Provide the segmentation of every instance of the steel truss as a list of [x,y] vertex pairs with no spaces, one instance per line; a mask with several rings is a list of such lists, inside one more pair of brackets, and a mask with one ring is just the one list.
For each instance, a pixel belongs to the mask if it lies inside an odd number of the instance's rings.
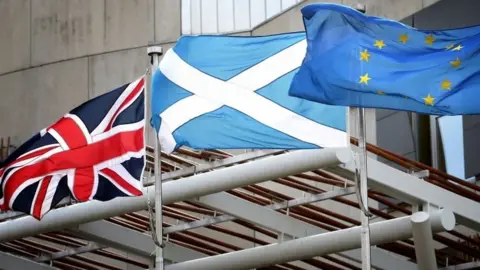
[[[318,211],[322,209],[310,203],[328,200],[349,204],[349,200],[342,197],[352,193],[354,188],[349,180],[351,176],[351,164],[346,157],[344,165],[326,164],[325,170],[318,170],[317,165],[307,168],[286,172],[282,176],[277,173],[268,179],[275,180],[279,184],[285,184],[292,188],[300,189],[308,193],[305,197],[291,198],[257,185],[244,186],[262,181],[257,179],[226,184],[222,188],[197,191],[186,190],[186,194],[179,197],[165,194],[168,200],[165,204],[164,215],[188,222],[181,224],[164,224],[164,232],[167,245],[164,255],[167,263],[172,264],[166,269],[172,269],[178,263],[176,267],[184,265],[190,261],[194,262],[202,257],[206,260],[208,255],[217,255],[224,252],[220,250],[212,252],[207,249],[216,250],[213,246],[203,246],[198,242],[187,242],[199,237],[204,237],[203,241],[220,244],[234,251],[243,249],[223,243],[218,243],[213,239],[191,232],[190,229],[206,226],[224,232],[228,232],[217,225],[221,223],[239,223],[271,237],[279,243],[275,246],[299,243],[294,241],[307,241],[312,237],[328,237],[332,226],[342,229],[338,234],[348,228],[343,225],[348,219],[340,223],[335,223],[333,219],[342,218],[334,213],[323,212],[332,217],[324,221],[330,225],[302,217],[307,209]],[[78,226],[71,227],[66,225],[65,216],[58,227],[41,225],[43,221],[34,223],[44,232],[70,227],[69,233],[81,238],[90,239],[81,245],[54,252],[48,256],[44,254],[32,259],[32,261],[54,262],[84,254],[102,252],[107,246],[143,257],[142,263],[146,266],[151,258],[154,245],[149,234],[148,227],[141,227],[139,221],[148,224],[148,215],[131,213],[145,208],[146,198],[127,199],[120,207],[125,207],[122,211],[113,207],[108,209],[117,209],[114,216],[122,215],[107,221],[78,222]],[[257,160],[249,162],[240,156],[230,157],[221,152],[208,154],[217,155],[215,162],[196,165],[202,169],[198,170],[183,163],[188,169],[179,169],[175,171],[165,171],[164,175],[171,175],[164,185],[164,190],[171,190],[180,193],[187,187],[195,189],[198,185],[186,185],[187,181],[198,183],[202,182],[206,185],[211,185],[214,181],[208,182],[208,179],[218,179],[218,172],[225,171],[229,172],[229,180],[233,174],[231,169],[254,164],[266,163],[270,158],[285,160],[293,153],[273,153],[271,157],[267,155],[257,156],[252,153],[244,154]],[[406,172],[402,172],[374,160],[369,160],[369,174],[370,182],[375,189],[383,191],[383,196],[376,191],[369,193],[370,197],[388,204],[385,194],[391,195],[409,202],[414,205],[420,205],[419,211],[414,213],[418,218],[419,214],[429,214],[431,218],[438,211],[451,211],[448,209],[440,210],[421,208],[427,202],[426,197],[412,199],[399,196],[399,191],[406,193],[403,187],[399,187],[395,182],[408,181],[412,186],[419,182],[426,184],[425,188],[429,191],[433,188],[437,191],[452,195],[450,191],[427,182],[430,176],[426,177],[425,182]],[[391,251],[400,250],[400,242],[396,242],[395,246],[383,244],[372,248],[372,266],[382,269],[388,269],[393,265],[398,266],[402,269],[417,269],[416,263],[388,253],[384,249]],[[350,269],[354,269],[354,262],[359,262],[360,254],[358,250],[339,250],[341,257],[329,255],[325,256],[323,252],[305,255],[306,257],[321,256],[311,260],[302,258],[302,263],[306,263],[320,267],[327,265],[345,266]],[[404,243],[415,244],[406,238],[412,238],[416,243],[420,243],[415,228],[421,231],[429,228],[422,222],[420,227],[407,216],[409,223],[409,234],[396,239],[386,239],[387,243],[402,239]],[[275,261],[270,263],[278,263],[278,269],[303,269],[301,264],[285,264],[289,260],[294,260],[298,258],[285,257],[285,261]],[[80,207],[85,204],[72,205],[54,211],[68,213],[63,215],[75,216],[74,212],[87,209]],[[24,217],[0,223],[0,231],[26,220],[30,217]],[[435,229],[431,227],[434,238],[427,241],[434,241],[460,248],[460,245],[454,245],[442,239]],[[415,252],[423,252],[432,255],[433,248],[427,244],[423,247],[415,245]],[[441,206],[447,206],[452,198],[463,200],[472,200],[468,198],[455,194],[451,196],[443,196],[448,199]],[[24,232],[15,238],[38,234],[32,226],[28,232]],[[465,216],[469,212],[452,209],[456,217]],[[215,193],[223,190],[227,190],[241,186],[246,192],[235,190],[225,193]],[[374,214],[384,219],[389,215],[374,210]],[[330,191],[321,190],[326,184],[336,186]],[[323,181],[321,186],[311,186],[309,181]],[[378,175],[394,177],[395,181],[384,180]],[[274,218],[277,222],[272,222],[268,219],[260,219],[264,215]],[[12,241],[8,238],[9,242],[4,244],[16,245],[21,239]],[[200,213],[208,217],[193,216],[186,213]],[[153,186],[146,189],[151,200]],[[383,174],[374,173],[370,171],[386,169]],[[438,255],[432,260],[443,260],[437,251],[433,253]],[[412,215],[397,206],[390,205],[407,214]],[[238,256],[231,252],[221,256]],[[107,218],[104,211],[99,219]],[[249,239],[263,245],[261,240]],[[230,163],[229,160],[234,160],[242,164]],[[313,173],[306,174],[302,173],[313,169]],[[173,203],[187,199],[186,203]],[[348,222],[354,225],[359,225],[353,220]],[[306,231],[302,233],[299,228],[305,227]],[[463,235],[452,232],[457,238]],[[376,233],[372,223],[372,235]],[[93,201],[90,207],[98,205]],[[228,164],[226,168],[218,164]],[[124,201],[123,198],[114,202]],[[278,164],[276,161],[268,164]],[[247,177],[253,177],[251,172]],[[0,248],[5,245],[0,242]],[[386,184],[392,184],[391,188]],[[255,196],[249,195],[255,192]],[[4,236],[0,232],[0,238]],[[406,256],[402,251],[401,255]]]

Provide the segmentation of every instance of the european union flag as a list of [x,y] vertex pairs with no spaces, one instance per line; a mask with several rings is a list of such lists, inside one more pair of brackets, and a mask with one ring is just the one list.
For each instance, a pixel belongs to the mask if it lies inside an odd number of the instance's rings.
[[292,79],[302,62],[306,49],[305,33],[289,33],[279,35],[255,37],[203,36],[185,36],[180,38],[175,46],[166,52],[152,80],[152,125],[156,128],[163,151],[170,152],[181,146],[187,146],[198,149],[303,149],[347,146],[346,121],[346,107],[326,105],[289,96],[288,92]]
[[307,39],[307,53],[299,70],[293,79],[289,92],[290,95],[325,104],[359,107],[381,108],[410,111],[422,113],[443,115],[476,114],[480,113],[480,26],[440,31],[422,31],[394,21],[376,17],[367,16],[349,7],[331,4],[311,4],[302,9]]

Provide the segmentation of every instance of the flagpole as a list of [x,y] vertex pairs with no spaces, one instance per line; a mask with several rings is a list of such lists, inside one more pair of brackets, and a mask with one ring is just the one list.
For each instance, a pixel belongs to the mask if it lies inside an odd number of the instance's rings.
[[360,186],[356,188],[360,188],[360,199],[359,203],[362,204],[360,208],[361,210],[361,224],[362,270],[371,270],[371,262],[370,251],[371,247],[370,240],[370,233],[368,205],[368,188],[367,165],[366,133],[365,112],[365,108],[357,108],[358,132],[358,143],[359,149],[358,162],[358,169],[360,181]]
[[[359,188],[360,194],[357,194],[361,211],[361,243],[362,265],[362,270],[371,270],[371,248],[370,233],[369,218],[373,215],[369,212],[368,201],[368,187],[367,164],[367,153],[366,131],[365,108],[355,108],[357,114],[358,140],[359,152],[357,156],[357,176],[359,179],[359,183],[357,183],[357,191]],[[362,4],[357,4],[355,9],[362,13],[366,13],[366,6]]]
[[[155,190],[155,228],[156,229],[152,228],[152,235],[154,235],[155,243],[157,245],[155,255],[155,270],[164,270],[164,254],[163,247],[164,249],[163,236],[163,227],[162,204],[162,192],[161,169],[161,162],[160,145],[158,139],[155,135],[154,142],[154,168]],[[151,58],[151,62],[152,66],[150,74],[151,74],[151,77],[159,65],[160,56],[163,54],[162,47],[158,46],[152,46],[148,48],[148,54]],[[152,96],[151,91],[148,95]],[[151,101],[149,104],[151,105]]]

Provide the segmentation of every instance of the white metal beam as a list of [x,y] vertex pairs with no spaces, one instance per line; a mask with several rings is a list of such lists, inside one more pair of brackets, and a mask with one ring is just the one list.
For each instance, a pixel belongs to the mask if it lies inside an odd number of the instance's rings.
[[107,246],[93,242],[89,242],[88,244],[80,247],[74,248],[69,247],[64,250],[57,252],[49,254],[45,254],[35,258],[33,260],[37,262],[42,262],[54,260],[74,255],[91,252],[97,250],[105,248],[107,248]]
[[442,268],[438,269],[441,270],[480,270],[480,262],[468,262],[470,263],[466,263],[455,265],[449,266]]
[[433,237],[430,221],[428,213],[424,212],[420,212],[416,215],[411,218],[412,226],[413,236],[415,247],[415,252],[419,269],[432,270],[437,270],[437,265]]
[[[317,202],[351,194],[355,193],[355,187],[350,187],[348,188],[343,188],[336,190],[306,196],[301,198],[289,200],[290,201],[275,203],[264,207],[274,210],[286,209],[286,208]],[[224,215],[212,217],[208,217],[203,219],[169,227],[164,228],[164,234],[188,230],[229,221],[232,221],[236,219],[236,217],[230,215],[224,214]]]
[[[175,181],[163,183],[163,203],[167,204],[209,194],[223,191],[299,173],[336,165],[347,162],[351,159],[352,154],[348,148],[330,148],[326,149],[301,150],[262,159],[255,162],[251,162],[196,175]],[[0,241],[6,241],[70,227],[80,224],[132,212],[143,210],[147,207],[148,201],[154,201],[155,196],[154,187],[148,187],[143,191],[144,195],[136,197],[121,197],[106,202],[90,201],[52,210],[39,221],[31,216],[27,216],[13,220],[0,223]]]
[[349,187],[347,188],[342,188],[326,192],[315,194],[309,194],[304,197],[290,200],[285,202],[278,202],[271,205],[265,207],[275,210],[285,209],[289,207],[299,206],[302,205],[321,201],[335,198],[355,193],[355,187]]
[[193,201],[200,204],[221,212],[229,214],[252,223],[275,231],[279,233],[283,233],[298,238],[316,234],[323,233],[322,229],[318,227],[272,210],[247,201],[224,192],[208,195],[197,198]]
[[35,262],[31,260],[24,258],[11,254],[0,252],[0,269],[5,270],[16,270],[20,269],[37,270],[53,270],[56,269],[45,264]]
[[[371,264],[374,269],[383,270],[391,270],[394,265],[395,269],[402,270],[417,270],[418,268],[417,264],[407,260],[403,259],[396,255],[383,249],[372,246],[371,249]],[[345,251],[336,254],[347,259],[361,263],[361,248]]]
[[[310,258],[357,248],[360,246],[360,237],[361,227],[357,226],[350,228],[316,235],[288,241],[283,243],[257,247],[229,253],[185,262],[167,266],[165,270],[188,270],[200,269],[221,270],[227,268],[231,270],[240,269],[250,269]],[[412,214],[414,215],[373,223],[371,225],[371,243],[375,245],[412,238],[412,227],[411,218],[419,213]],[[455,224],[455,218],[452,212],[448,210],[443,209],[431,213],[432,231],[436,233],[454,229]]]
[[[201,173],[220,168],[233,165],[239,163],[249,161],[249,162],[257,159],[272,155],[284,153],[285,151],[281,150],[277,151],[267,150],[259,150],[261,151],[250,152],[243,154],[237,155],[227,158],[210,162],[206,164],[201,164],[194,166],[189,167],[181,170],[176,170],[171,172],[167,172],[162,174],[162,181],[166,181],[182,177],[193,175],[197,173]],[[144,184],[147,185],[153,185],[155,181],[149,181]]]
[[[463,225],[480,232],[480,209],[478,202],[469,199],[458,195],[442,188],[424,181],[407,173],[403,172],[369,157],[368,162],[368,170],[369,186],[396,198],[412,204],[418,204],[429,203],[441,207],[447,207],[453,211],[458,222]],[[349,162],[342,166],[331,167],[326,169],[332,172],[343,176],[352,179],[356,167],[353,162]]]
[[155,245],[151,236],[107,221],[102,220],[78,225],[75,227],[68,230],[75,235],[95,242],[105,246],[109,246],[121,250],[139,255],[145,257],[150,257],[155,248]]
[[[99,247],[108,246],[144,257],[148,258],[152,256],[155,249],[155,245],[150,235],[135,231],[113,223],[105,221],[98,221],[79,225],[70,231],[74,234],[91,240],[97,242]],[[164,258],[173,262],[180,262],[205,257],[206,255],[196,251],[174,244],[166,241],[164,251]]]
[[[197,259],[207,256],[196,251],[177,245],[170,242],[166,242],[164,252],[165,257],[169,262],[174,263]],[[93,242],[88,243],[90,244],[76,248],[68,248],[62,251],[50,254],[46,254],[33,259],[34,261],[39,262],[49,261],[80,254],[95,251],[100,249],[107,248],[108,246]]]
[[165,242],[165,244],[164,255],[166,259],[174,263],[188,261],[203,258],[208,256],[204,254],[191,249],[186,248],[182,246],[174,244],[170,242]]
[[[270,208],[260,206],[223,192],[200,197],[194,201],[196,202],[219,211],[230,214],[239,218],[269,229],[282,233],[295,238],[299,238],[328,232],[320,228],[274,211]],[[389,269],[393,263],[404,266],[402,269],[417,269],[416,264],[399,259],[381,249],[370,250],[372,255],[371,264],[377,268],[382,269]],[[339,255],[361,263],[361,250],[357,249],[340,253]]]
[[[26,216],[26,214],[22,212],[13,211],[11,210],[7,210],[9,211],[0,212],[0,221],[17,218],[22,216]],[[65,206],[69,204],[71,204],[71,197],[69,196],[67,197],[66,197],[59,202],[56,207],[60,207]]]

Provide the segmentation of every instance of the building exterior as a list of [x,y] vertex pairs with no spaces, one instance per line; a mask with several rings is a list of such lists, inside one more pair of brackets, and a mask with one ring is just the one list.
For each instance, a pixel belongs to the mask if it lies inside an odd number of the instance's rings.
[[[148,44],[162,45],[165,50],[171,47],[181,34],[199,34],[224,33],[238,35],[267,35],[281,32],[302,31],[303,27],[299,13],[300,7],[312,1],[257,1],[229,0],[220,2],[217,9],[216,1],[169,1],[149,0],[127,1],[40,1],[32,0],[10,1],[3,0],[1,10],[2,30],[0,80],[3,86],[2,97],[0,126],[10,128],[1,130],[0,137],[11,137],[12,145],[18,145],[28,137],[80,103],[131,80],[145,72],[147,63],[146,48]],[[370,113],[368,134],[370,142],[431,165],[430,135],[429,118],[400,112],[379,110]],[[410,0],[406,1],[366,1],[367,13],[398,20],[420,29],[447,28],[468,26],[476,23],[475,16],[470,16],[470,0],[458,1],[454,4],[447,0],[432,5],[435,1]],[[477,128],[478,117],[470,116],[464,118],[467,179],[475,174],[476,146],[475,136]],[[356,5],[357,1],[345,1],[337,3]],[[442,19],[447,9],[451,19]],[[399,141],[392,138],[394,134],[403,139]],[[17,104],[23,104],[22,109],[15,109]],[[443,159],[439,158],[439,167]],[[24,125],[16,125],[20,121]]]
[[[165,50],[171,48],[182,34],[265,35],[303,30],[300,9],[307,4],[318,1],[252,0],[224,0],[220,1],[196,0],[173,1],[169,0],[0,0],[0,137],[9,138],[13,149],[33,134],[83,102],[133,80],[145,73],[149,64],[146,52],[149,45],[160,45]],[[367,142],[404,157],[441,169],[445,169],[441,138],[437,120],[428,116],[385,110],[367,110]],[[365,4],[367,14],[398,20],[420,29],[434,29],[464,27],[480,23],[475,7],[480,5],[472,0],[363,0],[338,0],[333,2],[348,5]],[[144,269],[153,263],[148,256],[140,256],[131,248],[110,243],[115,251],[133,262],[91,252],[84,255],[81,265],[71,261],[58,261],[54,266],[62,269],[75,264],[78,269],[117,269]],[[476,116],[463,117],[463,142],[466,178],[480,174],[477,164],[480,159],[480,146],[476,139],[480,131],[480,118]],[[259,246],[258,241],[272,241],[253,226],[244,228],[232,222],[225,225],[229,230],[238,231],[250,237],[250,240],[203,228],[194,229],[193,232],[243,248]],[[377,196],[377,200],[368,201],[370,206],[384,211],[385,215],[400,216],[412,211],[411,207],[398,197]],[[334,214],[339,213],[348,220],[359,220],[359,210],[331,200],[315,204],[329,210],[323,214],[334,220],[340,218]],[[300,269],[354,269],[355,261],[336,257],[326,260],[337,268],[319,263],[296,262]],[[397,245],[386,248],[393,257],[402,256],[401,260],[391,258],[392,267],[383,269],[402,269],[404,261],[411,262],[412,243],[409,249]],[[280,183],[271,181],[260,185],[293,198],[299,198],[312,191],[284,187]],[[466,251],[455,243],[462,237],[453,238],[443,239],[434,246],[445,253]],[[52,241],[48,236],[22,243],[43,250],[34,243],[41,243],[62,251],[66,246]],[[406,170],[408,166],[396,162],[384,155],[371,150],[371,157],[387,165]],[[123,220],[121,226],[148,227],[140,216],[131,215]],[[192,160],[201,165],[209,163],[187,151],[178,154],[177,158]],[[180,251],[182,258],[197,258],[199,248]],[[308,181],[311,185],[320,190],[334,189],[331,184]],[[0,269],[19,269],[20,260],[11,265],[1,265],[4,260],[0,258]],[[458,231],[468,236],[476,234],[474,230],[459,225]],[[75,233],[75,237],[98,240],[83,227],[84,235]],[[166,221],[174,225],[179,219],[172,209]],[[176,164],[181,168],[189,168],[179,160],[167,159],[172,164]],[[139,234],[137,241],[151,241],[145,234]],[[342,197],[356,202],[355,193]],[[262,190],[258,188],[247,191],[254,196]],[[355,122],[353,116],[350,127],[355,136]],[[85,260],[99,260],[108,265],[100,265]],[[150,133],[147,140],[151,146],[154,138]],[[0,255],[13,249],[7,245],[11,249],[0,249]],[[203,215],[192,211],[191,215],[199,218]],[[148,211],[139,211],[139,215],[148,216]],[[349,266],[342,265],[338,260],[348,262]],[[371,222],[381,219],[379,213]],[[55,253],[43,247],[44,253]],[[399,207],[407,207],[403,214]],[[203,210],[208,216],[213,211]],[[326,258],[316,258],[324,263]],[[182,209],[188,211],[188,204]],[[214,158],[224,155],[218,153]],[[479,194],[474,190],[469,193]]]

